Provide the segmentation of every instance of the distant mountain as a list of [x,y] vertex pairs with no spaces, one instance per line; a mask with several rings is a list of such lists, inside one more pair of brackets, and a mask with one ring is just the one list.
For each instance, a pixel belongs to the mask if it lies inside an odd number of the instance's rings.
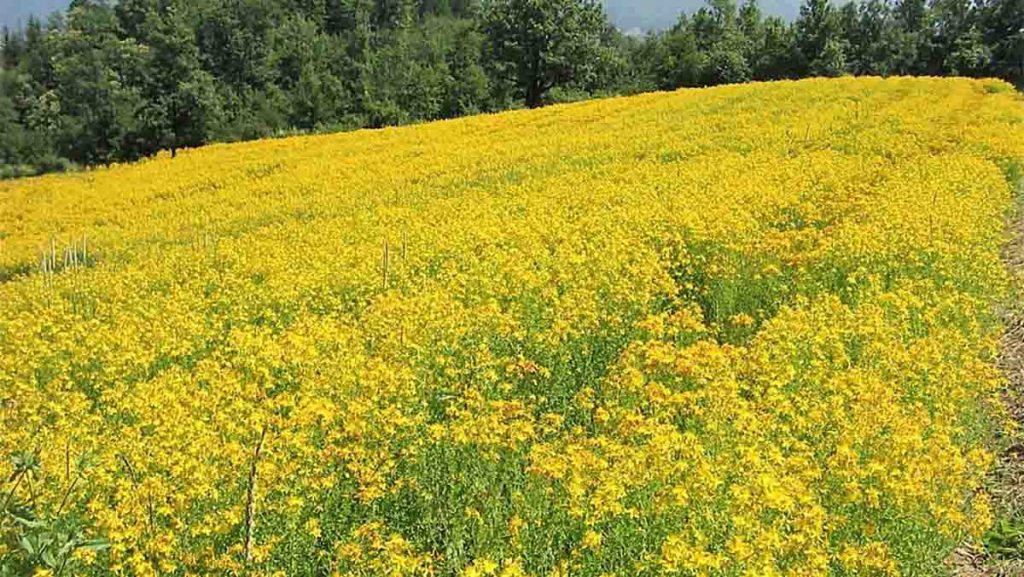
[[621,29],[627,32],[645,32],[652,29],[664,29],[672,26],[678,19],[679,15],[682,11],[691,12],[704,4],[703,0],[602,0],[609,15],[614,23]]
[[[704,0],[602,0],[607,11],[617,26],[624,31],[636,33],[669,28],[678,20],[680,13],[692,13],[707,4]],[[798,16],[801,0],[758,0],[763,14],[779,16],[787,20],[793,20]],[[742,4],[742,0],[737,0],[737,4]]]
[[[705,5],[704,0],[602,0],[610,16],[617,26],[626,32],[643,32],[653,29],[659,30],[673,26],[681,12],[691,13]],[[16,27],[24,23],[30,15],[44,17],[52,12],[66,7],[70,0],[0,0],[0,26]],[[801,0],[761,0],[761,7],[766,14],[777,15],[790,20],[797,16]]]

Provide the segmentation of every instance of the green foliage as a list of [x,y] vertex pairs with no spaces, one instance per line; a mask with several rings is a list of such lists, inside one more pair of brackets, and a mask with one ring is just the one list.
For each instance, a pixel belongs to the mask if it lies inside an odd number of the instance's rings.
[[11,456],[14,471],[10,478],[0,481],[0,528],[7,541],[0,557],[0,577],[12,577],[32,574],[38,570],[48,570],[53,576],[74,575],[80,552],[95,555],[107,549],[109,545],[104,539],[88,538],[86,529],[80,521],[64,513],[64,507],[69,497],[77,488],[83,472],[90,467],[89,457],[84,457],[77,460],[73,471],[68,463],[68,485],[60,508],[50,514],[43,514],[38,511],[34,502],[21,502],[15,497],[17,488],[23,484],[30,486],[40,470],[41,465],[38,455],[33,452],[24,451]]
[[594,0],[496,0],[489,4],[483,18],[483,29],[489,40],[489,54],[495,74],[515,87],[517,96],[523,98],[528,107],[541,106],[552,88],[575,82],[587,83],[596,72],[594,64],[602,58],[602,47],[609,24],[601,6]]
[[996,524],[984,537],[984,544],[986,552],[997,558],[1004,559],[1024,559],[1024,521],[1006,518],[1002,518]]
[[814,76],[836,76],[845,69],[845,58],[842,45],[842,30],[838,12],[828,0],[807,0],[801,8],[800,16],[796,23],[797,33],[797,47],[807,67],[807,74]]
[[404,124],[512,108],[650,90],[815,76],[911,74],[997,76],[1024,87],[1024,0],[859,0],[839,6],[825,0],[805,0],[798,19],[792,24],[764,15],[755,0],[708,0],[708,6],[681,18],[671,30],[628,38],[613,27],[596,0],[123,0],[74,2],[65,14],[0,35],[0,179],[134,160],[164,150],[295,133]]
[[992,61],[991,65],[993,74],[1011,81],[1019,87],[1024,88],[1024,24],[1024,0],[988,0],[982,3],[980,20],[983,24],[983,35],[992,52]]

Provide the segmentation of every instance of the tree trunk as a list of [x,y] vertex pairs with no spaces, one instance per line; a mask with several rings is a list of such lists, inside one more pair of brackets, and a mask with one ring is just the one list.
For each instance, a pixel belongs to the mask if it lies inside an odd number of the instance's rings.
[[528,108],[538,108],[542,103],[539,87],[536,82],[531,82],[528,86],[525,99],[525,103]]
[[525,97],[525,103],[528,108],[538,108],[542,104],[543,90],[543,85],[541,69],[540,54],[536,53],[532,55],[530,66],[530,78],[528,79]]

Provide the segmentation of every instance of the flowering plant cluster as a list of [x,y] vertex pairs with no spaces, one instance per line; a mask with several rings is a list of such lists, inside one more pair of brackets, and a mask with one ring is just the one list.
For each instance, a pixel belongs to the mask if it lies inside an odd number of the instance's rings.
[[1000,255],[1024,155],[1024,102],[999,81],[850,78],[719,87],[612,99],[385,130],[212,146],[128,166],[0,184],[0,568],[43,575],[636,576],[928,575],[938,572],[951,548],[988,528],[993,514],[983,482],[992,462],[991,438],[1003,421],[994,359],[1001,326],[994,311],[1010,286]]

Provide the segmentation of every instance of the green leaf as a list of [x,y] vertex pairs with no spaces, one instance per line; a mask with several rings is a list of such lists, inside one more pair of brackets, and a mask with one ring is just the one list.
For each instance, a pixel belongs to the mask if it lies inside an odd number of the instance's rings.
[[45,565],[50,568],[56,568],[58,565],[58,563],[52,552],[50,550],[42,551],[41,558]]
[[94,551],[101,551],[110,548],[110,543],[103,539],[91,539],[80,544],[79,547],[80,548],[86,549]]
[[38,528],[45,526],[44,522],[36,520],[32,520],[17,516],[12,515],[16,523],[20,524],[27,528],[31,529]]
[[34,544],[29,536],[24,536],[19,541],[21,547],[28,555],[33,556],[36,554],[36,549]]

